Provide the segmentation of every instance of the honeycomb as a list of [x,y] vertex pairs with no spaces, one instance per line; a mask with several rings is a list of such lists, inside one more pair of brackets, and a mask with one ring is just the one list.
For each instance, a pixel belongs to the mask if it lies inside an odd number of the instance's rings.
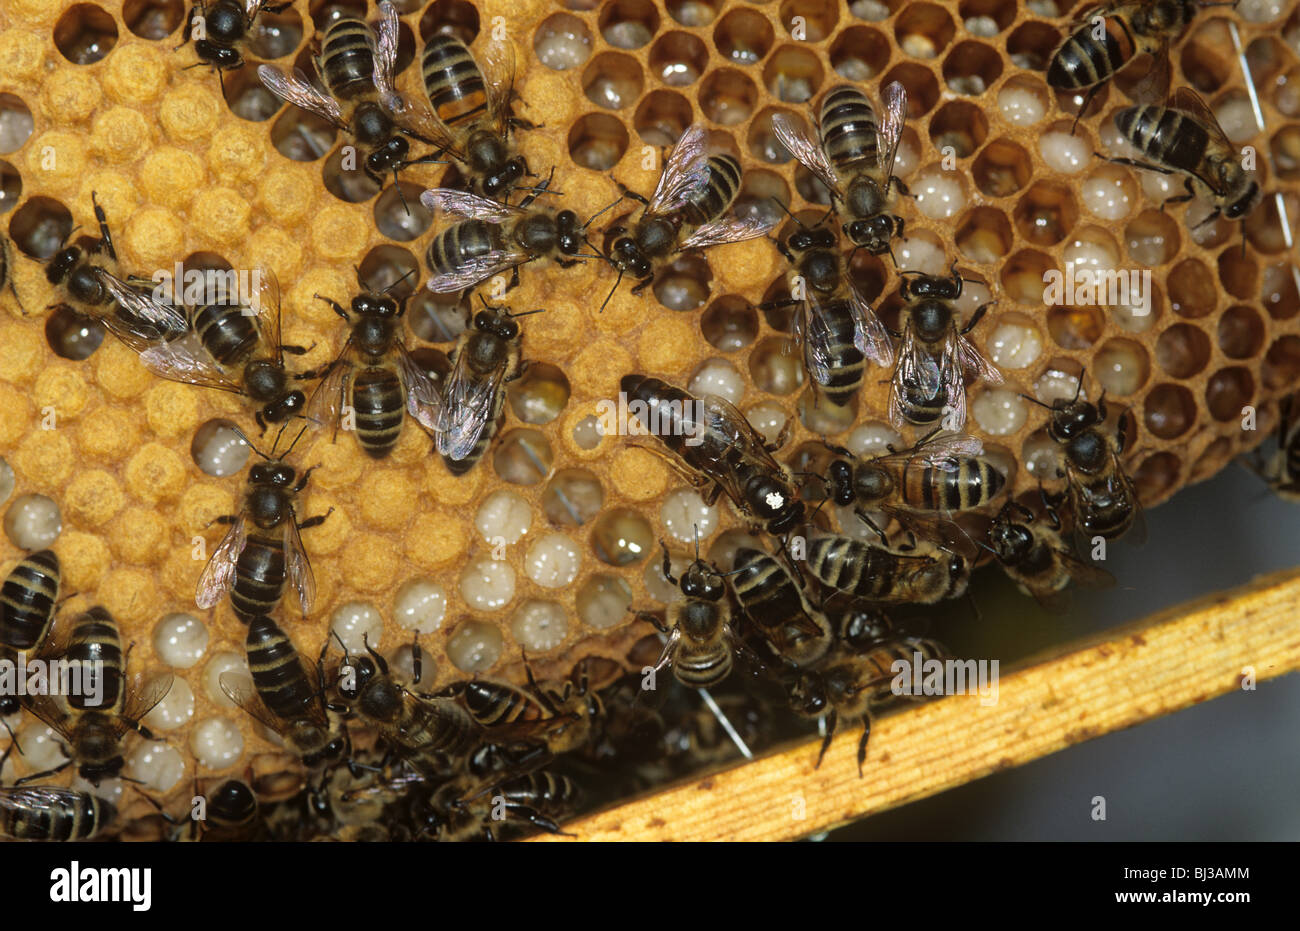
[[[962,308],[997,301],[971,337],[1004,372],[1005,385],[972,385],[969,428],[1007,469],[1018,493],[1056,480],[1042,411],[1023,400],[1071,395],[1082,372],[1134,421],[1127,463],[1147,507],[1212,474],[1266,435],[1300,371],[1300,275],[1287,224],[1300,214],[1300,13],[1264,1],[1201,13],[1171,55],[1174,79],[1205,95],[1237,145],[1255,147],[1265,200],[1245,224],[1200,225],[1204,204],[1160,205],[1178,186],[1092,155],[1117,151],[1109,116],[1128,103],[1126,75],[1099,92],[1069,141],[1077,101],[1047,88],[1045,61],[1078,4],[976,0],[953,3],[810,0],[403,1],[399,88],[418,94],[417,41],[446,30],[481,48],[492,30],[515,46],[519,114],[540,127],[517,136],[533,170],[554,168],[562,203],[586,218],[628,189],[652,191],[667,147],[694,121],[707,126],[712,149],[737,155],[746,170],[738,211],[824,213],[825,194],[776,142],[771,117],[784,112],[807,125],[821,93],[838,81],[906,87],[910,111],[896,170],[917,198],[902,203],[908,239],[896,248],[899,267],[942,273],[953,259],[987,287],[968,286]],[[63,524],[55,544],[74,603],[103,603],[133,643],[132,668],[158,672],[172,632],[194,647],[172,663],[180,687],[148,721],[166,745],[150,745],[131,763],[164,803],[188,796],[193,778],[284,768],[286,756],[215,688],[218,674],[242,656],[244,629],[224,603],[206,614],[194,608],[195,581],[224,529],[211,520],[236,508],[245,475],[206,475],[194,451],[227,421],[258,435],[240,398],[153,378],[123,345],[57,312],[41,264],[71,232],[94,233],[91,192],[105,208],[124,269],[141,275],[173,267],[272,267],[281,284],[284,341],[309,348],[291,367],[314,369],[335,357],[347,335],[321,295],[346,304],[363,279],[388,282],[410,270],[407,343],[433,368],[445,365],[468,304],[438,304],[423,286],[423,255],[437,230],[417,195],[440,182],[439,166],[411,166],[399,181],[405,199],[343,175],[335,131],[269,96],[255,78],[258,61],[309,70],[311,36],[341,9],[376,20],[374,3],[301,1],[270,20],[244,67],[217,77],[178,43],[187,9],[179,0],[0,0],[0,208],[13,249],[8,268],[27,315],[6,290],[0,320],[0,452],[14,475],[8,511],[40,494],[57,503]],[[756,307],[785,293],[785,260],[761,238],[682,257],[639,298],[624,284],[598,313],[614,277],[603,263],[525,266],[507,301],[516,310],[546,308],[522,324],[529,374],[512,387],[504,425],[485,459],[465,476],[452,476],[409,422],[389,459],[371,461],[349,436],[310,435],[293,461],[315,467],[299,513],[332,515],[303,536],[320,589],[311,618],[285,607],[281,621],[304,653],[316,655],[338,610],[388,653],[408,644],[418,624],[432,688],[475,673],[521,680],[523,648],[542,676],[564,676],[584,656],[627,669],[629,648],[651,631],[629,609],[656,609],[672,595],[658,571],[657,539],[685,554],[698,525],[703,549],[717,559],[745,533],[729,506],[706,508],[657,457],[593,428],[598,402],[617,397],[619,377],[637,371],[731,398],[765,434],[794,424],[783,457],[806,456],[814,441],[882,435],[888,385],[870,376],[851,417],[817,407],[787,346],[789,316]],[[1150,269],[1154,291],[1148,315],[1123,307],[1043,307],[1043,273],[1067,264]],[[889,326],[897,322],[899,274],[889,261],[858,253],[851,272]],[[1259,90],[1260,130],[1237,55],[1238,42]],[[20,551],[7,537],[0,566],[7,573]],[[1242,430],[1244,407],[1258,409],[1257,430]]]

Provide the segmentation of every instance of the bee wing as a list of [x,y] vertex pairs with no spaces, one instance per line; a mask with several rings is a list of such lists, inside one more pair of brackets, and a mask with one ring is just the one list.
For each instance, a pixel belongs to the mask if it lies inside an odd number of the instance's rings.
[[30,695],[24,701],[24,706],[43,723],[52,729],[64,740],[68,740],[73,718],[68,712],[66,704],[56,696],[44,695]]
[[146,679],[143,673],[134,677],[127,692],[127,702],[121,717],[131,722],[137,722],[145,716],[169,694],[175,679],[173,672],[167,671]]
[[[1217,144],[1235,152],[1235,146],[1231,143],[1213,111],[1199,94],[1189,86],[1180,86],[1174,92],[1169,106],[1173,109],[1186,113],[1205,125],[1208,132],[1215,138],[1211,141],[1211,145]],[[1215,178],[1201,178],[1214,190],[1218,190],[1220,186]]]
[[[739,410],[726,399],[712,395],[705,395],[700,398],[706,426],[728,441],[727,445],[736,447],[743,457],[756,462],[764,470],[780,474],[786,471],[767,450],[764,440]],[[727,486],[735,490],[734,498],[739,501],[744,499],[743,491],[734,477],[733,470],[727,470],[732,481]],[[710,474],[716,481],[719,476]]]
[[957,334],[953,349],[956,360],[960,363],[959,368],[965,371],[972,373],[978,378],[989,384],[1001,384],[1003,380],[1001,373],[993,364],[986,359],[970,339],[963,335]]
[[1172,70],[1168,53],[1168,44],[1163,44],[1155,54],[1149,70],[1134,86],[1128,95],[1136,104],[1151,105],[1164,105],[1169,96],[1169,91],[1172,80]]
[[270,5],[270,0],[244,0],[244,11],[247,21],[251,24],[260,13],[263,8]]
[[849,286],[850,294],[849,309],[855,323],[854,334],[854,344],[864,356],[883,368],[891,367],[894,359],[893,345],[888,332],[856,285],[850,281]]
[[684,131],[664,165],[663,169],[647,209],[648,213],[667,213],[681,207],[690,193],[704,187],[708,181],[708,162],[705,147],[707,138],[702,124],[694,123]]
[[953,463],[955,457],[968,458],[980,456],[983,452],[982,440],[974,436],[960,433],[939,433],[913,448],[913,458],[919,458],[937,466],[941,462]]
[[820,144],[811,139],[791,120],[783,114],[775,114],[772,120],[773,130],[781,144],[806,168],[826,186],[833,196],[842,199],[842,192],[832,164]]
[[406,109],[406,103],[395,87],[394,79],[398,49],[400,24],[397,9],[387,0],[379,4],[380,19],[375,30],[373,80],[381,105],[391,112],[400,113]]
[[290,518],[285,521],[283,536],[287,580],[297,592],[301,612],[304,617],[309,613],[316,597],[316,583],[309,559],[303,546],[295,513],[291,513]]
[[679,245],[678,251],[707,248],[711,246],[744,241],[765,235],[779,223],[776,219],[756,216],[739,217],[729,216],[718,218],[699,227]]
[[881,171],[881,183],[885,184],[891,176],[907,113],[907,94],[902,84],[896,81],[890,83],[883,91],[881,112],[877,116],[877,154]]
[[448,379],[434,425],[438,452],[454,460],[462,460],[472,451],[494,411],[497,392],[505,374],[504,367],[499,368],[487,379],[474,378],[468,374],[467,353],[462,351],[457,354],[456,364]]
[[82,797],[82,793],[69,787],[51,786],[17,786],[0,788],[0,810],[17,814],[25,814],[35,810],[64,810],[77,804]]
[[832,331],[825,318],[824,309],[810,292],[795,316],[795,325],[794,337],[797,344],[801,344],[805,365],[814,381],[824,386],[830,383],[834,368]]
[[442,397],[435,381],[412,357],[403,346],[398,348],[398,356],[401,375],[405,388],[407,409],[411,416],[429,431],[436,431],[436,424],[442,410]]
[[494,39],[488,43],[483,55],[481,68],[486,96],[486,107],[488,119],[504,136],[507,132],[515,78],[515,52],[513,43],[509,39],[499,40]]
[[188,328],[188,321],[184,312],[176,307],[156,299],[150,291],[130,285],[103,269],[97,269],[97,277],[123,310],[152,326],[171,334],[182,333]]
[[[254,318],[254,322],[265,347],[269,348],[277,364],[282,364],[283,356],[281,337],[281,299],[278,279],[272,270],[265,266],[256,266],[253,270],[254,290],[246,304],[247,310]],[[241,313],[246,312],[241,306]]]
[[1067,568],[1073,581],[1086,587],[1097,589],[1106,589],[1116,586],[1116,580],[1113,574],[1106,570],[1083,561],[1067,550],[1060,548],[1059,553],[1063,563]]
[[923,344],[915,339],[909,325],[905,331],[899,359],[898,374],[905,383],[914,386],[928,397],[934,397],[943,383],[939,365]]
[[939,366],[941,374],[941,383],[946,395],[946,405],[948,409],[945,413],[945,423],[950,423],[959,428],[966,423],[967,409],[967,402],[964,371],[959,359],[951,350],[945,350]]
[[246,543],[247,533],[246,517],[242,512],[213,553],[202,573],[196,591],[196,606],[205,610],[213,607],[232,589],[235,579],[235,564]]
[[459,219],[475,219],[496,224],[501,224],[512,218],[527,212],[521,208],[491,200],[471,193],[447,189],[438,188],[424,191],[420,197],[421,203],[434,214],[443,213]]
[[258,722],[273,732],[279,734],[283,729],[283,723],[265,706],[250,677],[245,674],[227,671],[219,676],[219,684],[222,691],[229,699]]
[[348,127],[344,120],[338,103],[331,97],[313,87],[302,72],[296,69],[292,77],[286,76],[281,70],[271,65],[263,64],[258,67],[258,74],[264,86],[278,97],[299,108],[313,113],[334,124],[338,129],[347,131]]
[[506,270],[510,269],[527,261],[528,257],[522,253],[494,250],[465,260],[454,270],[434,275],[426,286],[435,293],[449,293],[461,291]]
[[346,379],[354,367],[350,357],[352,353],[352,341],[350,336],[345,346],[316,387],[306,405],[303,416],[318,429],[337,424],[342,405]]
[[164,342],[153,342],[140,353],[140,359],[147,369],[157,376],[175,381],[239,393],[243,393],[240,384],[210,357],[195,335],[188,334],[180,339]]

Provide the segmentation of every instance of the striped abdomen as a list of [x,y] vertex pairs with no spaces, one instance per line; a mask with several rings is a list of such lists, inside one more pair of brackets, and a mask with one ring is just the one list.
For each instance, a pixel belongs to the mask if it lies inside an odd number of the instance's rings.
[[41,644],[49,630],[61,584],[60,564],[56,554],[49,550],[41,550],[26,557],[12,570],[0,588],[0,644],[25,651],[34,649]]
[[828,92],[822,102],[820,125],[823,150],[833,166],[841,170],[864,160],[873,169],[877,163],[877,131],[874,112],[867,97],[859,89],[846,85],[840,85]]
[[195,314],[193,326],[204,348],[215,361],[226,366],[232,366],[247,358],[257,346],[260,336],[253,316],[244,314],[239,307],[225,304],[207,304],[199,308]]
[[499,226],[479,220],[466,220],[451,226],[435,237],[428,250],[426,258],[430,270],[436,274],[451,272],[457,270],[470,259],[474,259],[501,248],[502,242]]
[[947,390],[941,384],[934,396],[927,398],[919,387],[910,382],[903,382],[901,389],[896,381],[893,387],[898,399],[898,406],[903,417],[909,423],[920,426],[937,423],[943,418],[948,401]]
[[[125,702],[125,687],[120,633],[113,618],[102,606],[94,606],[80,616],[74,624],[65,657],[69,662],[82,664],[83,686],[77,693],[66,696],[66,700],[73,709],[105,712],[122,710]],[[94,684],[91,677],[102,676],[102,683]]]
[[[930,659],[939,659],[947,655],[945,649],[935,641],[919,638],[905,638],[880,644],[854,660],[859,665],[857,687],[864,687],[867,704],[874,704],[890,700],[895,697],[890,684],[898,677],[894,665],[899,662],[906,663],[909,668],[916,665],[918,652],[922,663]],[[922,669],[912,669],[913,680],[920,681]]]
[[548,771],[540,771],[527,774],[502,782],[498,787],[502,796],[514,802],[528,804],[535,808],[545,809],[568,805],[576,800],[578,792],[576,784],[566,776],[552,773]]
[[709,465],[701,451],[707,444],[687,446],[685,440],[696,435],[696,411],[700,402],[688,392],[652,376],[628,375],[621,378],[620,387],[628,399],[629,407],[633,401],[640,401],[646,408],[645,413],[634,413],[641,425],[694,468],[706,470]]
[[247,660],[256,691],[269,710],[279,717],[292,720],[301,718],[316,699],[316,693],[305,672],[297,650],[284,632],[270,618],[262,616],[252,620],[246,639]]
[[935,562],[927,557],[899,555],[844,536],[828,536],[815,539],[808,544],[808,565],[814,575],[820,580],[833,588],[881,602],[895,602],[906,595],[898,590],[904,573],[912,567],[920,568]]
[[1099,41],[1092,36],[1094,25],[1089,21],[1068,38],[1058,47],[1049,64],[1046,75],[1049,85],[1065,89],[1087,88],[1106,81],[1132,59],[1136,50],[1135,40],[1126,22],[1121,17],[1109,16],[1103,19],[1105,37]]
[[688,196],[687,202],[683,209],[689,222],[697,226],[701,226],[721,216],[730,206],[739,192],[741,181],[741,166],[736,159],[728,155],[716,155],[708,158],[708,182]]
[[443,460],[449,471],[455,475],[465,474],[484,456],[492,440],[504,421],[505,387],[500,387],[494,403],[494,412],[484,425],[475,445],[463,459],[456,460],[444,455]]
[[472,681],[465,686],[464,697],[466,707],[473,718],[480,726],[491,728],[521,721],[536,721],[545,718],[545,710],[529,695],[510,685],[488,681]]
[[822,306],[822,321],[830,332],[830,355],[831,371],[825,384],[819,383],[823,394],[830,403],[839,406],[847,405],[859,390],[863,382],[866,365],[864,356],[854,343],[856,325],[845,300],[832,300]]
[[1167,167],[1206,177],[1214,177],[1213,171],[1203,171],[1201,167],[1210,148],[1210,135],[1206,128],[1196,119],[1177,110],[1159,106],[1149,105],[1126,108],[1115,115],[1115,124],[1125,138],[1150,160]]
[[403,746],[414,751],[441,753],[452,755],[458,754],[468,747],[476,732],[475,722],[458,703],[450,699],[433,699],[422,701],[407,695],[404,706],[404,713],[394,736]]
[[246,545],[237,558],[235,572],[235,581],[230,592],[231,606],[237,617],[246,623],[256,617],[272,613],[283,594],[287,577],[283,539],[279,536],[267,536],[255,529],[249,529]]
[[956,467],[953,471],[910,463],[905,466],[900,491],[903,503],[918,510],[956,511],[980,507],[992,499],[1005,484],[1004,476],[987,460],[975,457],[955,457]]
[[3,795],[0,811],[0,834],[18,840],[47,841],[74,841],[90,838],[112,821],[116,814],[115,806],[90,794],[60,787],[40,786],[0,789]]
[[720,643],[701,650],[695,650],[688,646],[680,645],[673,659],[673,669],[677,680],[687,687],[696,688],[707,688],[712,687],[723,681],[731,672],[733,664],[732,650],[728,644]]
[[450,124],[468,117],[485,109],[487,97],[483,76],[467,46],[453,35],[435,34],[427,40],[421,62],[421,72],[426,92],[436,114],[444,122]]
[[395,370],[384,366],[370,366],[355,371],[351,383],[351,404],[355,412],[355,424],[358,441],[365,452],[373,458],[383,458],[389,454],[398,441],[404,421],[405,393],[401,382]]
[[374,59],[372,50],[373,34],[365,22],[352,18],[340,18],[327,28],[321,42],[321,51],[317,61],[318,72],[330,93],[336,100],[350,100],[373,90]]

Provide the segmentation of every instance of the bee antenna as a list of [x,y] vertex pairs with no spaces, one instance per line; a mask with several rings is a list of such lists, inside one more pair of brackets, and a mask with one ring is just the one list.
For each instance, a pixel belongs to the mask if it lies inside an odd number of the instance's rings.
[[[335,630],[330,630],[330,636],[339,643],[341,649],[345,660],[349,658],[350,654],[346,644]],[[363,643],[364,641],[364,633],[363,635]]]
[[602,304],[598,312],[602,312],[605,308],[620,284],[624,273],[622,269],[620,269],[614,285],[605,300]]
[[546,308],[539,308],[537,309],[519,313],[512,313],[507,309],[507,315],[513,319],[545,312]]
[[398,170],[395,166],[393,170],[394,184],[394,188],[408,218],[411,214],[410,207],[406,200],[398,182]]
[[388,293],[400,283],[413,275],[415,275],[417,270],[415,267],[408,271],[408,272],[396,279],[379,293]]
[[768,198],[774,203],[785,213],[796,222],[799,227],[806,229],[808,227],[801,222],[797,216],[781,201],[775,196]]
[[699,532],[698,523],[693,523],[695,556],[697,561],[700,559],[699,539]]
[[[271,457],[261,451],[253,441],[239,428],[235,426],[234,433],[259,456],[264,459],[269,460]],[[271,450],[274,451],[274,446]]]
[[584,233],[596,218],[608,211],[627,198],[627,194],[625,192],[609,204],[602,208],[594,214],[579,228],[579,232]]
[[[307,430],[307,426],[305,423],[287,449],[277,458],[284,459],[289,455]],[[281,433],[288,426],[288,422],[281,428]],[[278,436],[277,443],[278,445]]]
[[1020,392],[1019,396],[1024,399],[1036,405],[1050,410],[1051,406],[1041,401],[1036,398]]

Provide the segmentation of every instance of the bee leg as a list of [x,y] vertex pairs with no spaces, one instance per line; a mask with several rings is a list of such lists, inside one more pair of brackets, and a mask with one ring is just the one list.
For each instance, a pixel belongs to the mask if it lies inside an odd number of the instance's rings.
[[522,650],[524,668],[528,685],[530,689],[543,707],[554,716],[559,711],[554,705],[546,692],[541,688],[536,679],[526,655],[526,650]]
[[332,505],[325,514],[312,517],[298,523],[299,530],[308,529],[322,524],[333,511]]
[[655,615],[642,611],[634,612],[637,619],[651,623],[660,633],[667,634],[669,633],[668,629],[663,622]]
[[864,714],[862,719],[863,723],[863,732],[859,742],[858,748],[857,759],[860,779],[862,778],[864,765],[867,754],[867,749],[871,728],[871,719],[869,715]]
[[14,785],[19,786],[55,775],[66,769],[73,763],[70,758],[58,766],[43,772],[36,773],[25,776],[15,781]]
[[[1162,212],[1168,204],[1179,204],[1189,202],[1195,198],[1195,193],[1192,187],[1190,178],[1184,178],[1185,194],[1175,197],[1169,198],[1162,202],[1161,208]],[[1197,226],[1201,226],[1217,218],[1219,212],[1217,208],[1214,212]]]
[[92,201],[94,212],[100,231],[100,242],[115,262],[118,258],[108,226],[105,212],[97,202],[96,195],[92,190]]
[[530,822],[534,826],[553,834],[573,837],[578,835],[562,831],[557,822],[539,812],[534,807],[516,804],[507,804],[506,808],[508,812]]
[[653,275],[644,278],[631,288],[631,294],[639,296],[653,281]]
[[649,206],[649,200],[638,193],[629,189],[623,184],[611,176],[611,178],[619,189],[622,197],[631,199],[647,207]]
[[219,515],[206,525],[210,527],[213,523],[227,525],[235,523],[238,519],[238,515]]
[[890,545],[887,537],[881,528],[860,508],[855,508],[854,513],[871,531],[877,535],[883,545],[887,547]]
[[831,744],[836,730],[838,716],[836,710],[831,710],[828,714],[826,720],[826,733],[823,739],[815,768],[820,768],[825,755]]
[[1094,155],[1112,163],[1124,165],[1157,172],[1163,174],[1174,174],[1174,170],[1150,163],[1138,160],[1121,157],[1112,157],[1103,155],[1094,151]]
[[970,320],[961,330],[962,335],[969,333],[978,323],[989,308],[997,302],[991,301],[982,305],[975,311]]
[[412,663],[413,675],[412,684],[418,686],[422,678],[422,650],[418,643],[418,630],[413,640],[412,649]]
[[678,579],[674,578],[671,571],[671,558],[665,542],[661,540],[661,546],[663,550],[662,571],[667,581],[674,585],[678,585]]
[[1078,123],[1087,110],[1093,99],[1104,85],[1103,83],[1097,83],[1087,90],[1071,126],[1070,136],[1075,135]]
[[280,13],[292,6],[292,2],[286,2],[282,3],[270,5],[269,4],[261,7],[261,11],[275,15]]

